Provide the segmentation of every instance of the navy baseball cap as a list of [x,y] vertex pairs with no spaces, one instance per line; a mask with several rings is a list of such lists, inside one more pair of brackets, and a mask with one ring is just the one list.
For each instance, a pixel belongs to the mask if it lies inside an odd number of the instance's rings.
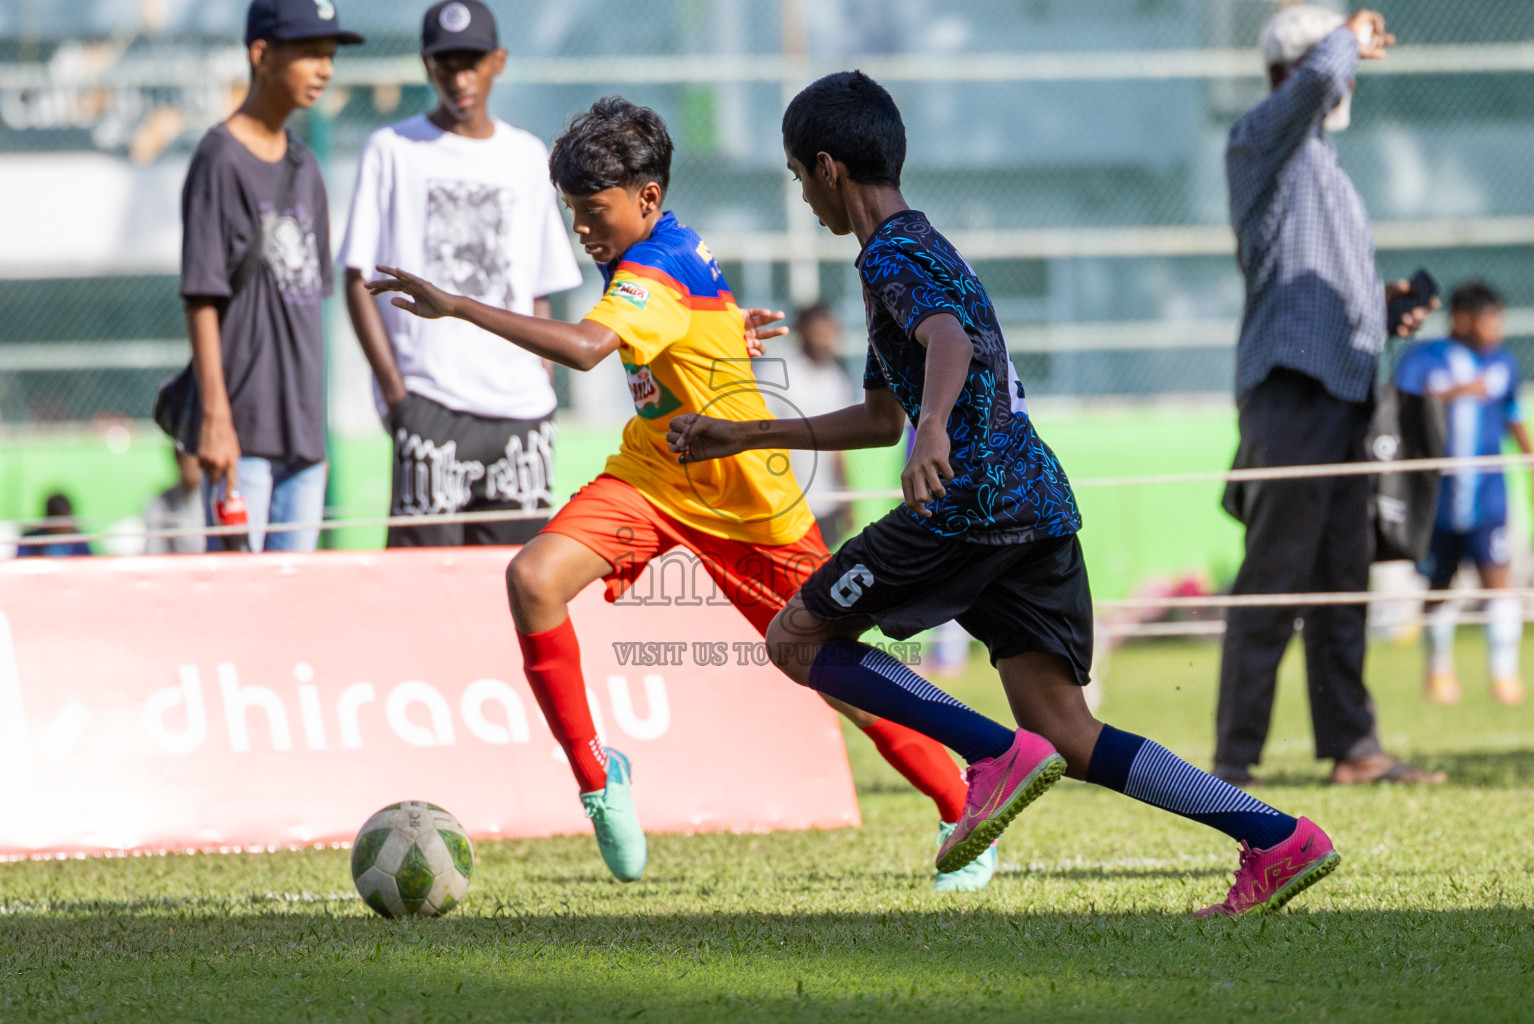
[[252,0],[248,8],[245,41],[247,47],[258,39],[281,41],[292,41],[334,37],[340,45],[362,44],[365,40],[361,35],[341,29],[334,0]]
[[478,0],[446,0],[430,7],[425,14],[422,27],[422,55],[426,56],[453,51],[491,52],[499,48],[497,29],[494,17],[486,5]]

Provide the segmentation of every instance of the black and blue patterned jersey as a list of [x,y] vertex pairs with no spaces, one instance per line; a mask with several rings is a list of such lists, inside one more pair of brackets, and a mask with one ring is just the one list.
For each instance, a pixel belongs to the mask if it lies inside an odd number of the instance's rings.
[[914,338],[918,326],[931,315],[947,312],[961,323],[975,348],[967,379],[947,424],[954,478],[941,499],[929,504],[930,519],[906,512],[933,533],[989,544],[1020,543],[1042,537],[1068,536],[1081,528],[1081,518],[1069,482],[1055,455],[1041,439],[1028,416],[1024,390],[1015,373],[993,305],[977,277],[960,254],[919,211],[906,210],[889,217],[873,232],[856,262],[862,282],[869,337],[864,388],[890,388],[914,425],[920,420],[927,350]]

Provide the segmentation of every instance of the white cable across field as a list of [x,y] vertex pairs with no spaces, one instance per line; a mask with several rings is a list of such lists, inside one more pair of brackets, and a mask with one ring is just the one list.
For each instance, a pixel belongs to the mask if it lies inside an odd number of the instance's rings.
[[[556,509],[544,508],[528,510],[507,510],[350,518],[307,522],[268,524],[262,528],[266,534],[310,530],[332,530],[402,525],[439,525],[549,518]],[[35,546],[129,538],[162,539],[197,536],[223,536],[251,533],[252,526],[234,526],[103,531],[88,533],[54,534],[17,538],[12,542],[20,546]]]
[[[1218,619],[1132,623],[1118,623],[1100,617],[1095,623],[1096,636],[1117,640],[1204,637],[1220,637],[1226,632],[1226,622]],[[1457,624],[1463,626],[1485,625],[1493,618],[1482,612],[1462,612],[1456,616]],[[1392,622],[1391,627],[1421,626],[1428,622],[1428,614],[1417,613]],[[1387,594],[1375,594],[1382,603],[1419,599],[1426,596],[1425,592],[1413,592],[1398,598]],[[1448,591],[1448,600],[1458,600],[1462,591]],[[1524,622],[1534,621],[1534,612],[1525,611]],[[1513,591],[1501,591],[1502,596],[1517,593]]]
[[[1179,484],[1243,482],[1320,477],[1470,469],[1501,469],[1513,466],[1534,466],[1534,455],[1519,454],[1268,467],[1236,470],[1214,470],[1164,474],[1090,478],[1071,482],[1075,490]],[[532,509],[333,519],[316,522],[271,524],[264,528],[267,533],[404,525],[449,524],[547,518],[555,509]],[[24,547],[130,537],[158,538],[231,535],[250,531],[248,527],[204,527],[195,529],[181,528],[104,531],[18,538],[15,543]],[[863,500],[901,500],[902,492],[897,489],[829,491],[816,497],[844,503]]]
[[1437,599],[1481,601],[1502,598],[1514,598],[1525,600],[1534,596],[1534,588],[1508,588],[1504,589],[1464,588],[1438,592],[1416,591],[1398,592],[1386,591],[1249,594],[1240,595],[1218,594],[1183,597],[1155,597],[1094,601],[1094,609],[1098,611],[1137,610],[1169,611],[1173,610],[1257,607],[1310,607],[1320,605],[1366,604],[1381,601],[1421,600],[1435,594]]

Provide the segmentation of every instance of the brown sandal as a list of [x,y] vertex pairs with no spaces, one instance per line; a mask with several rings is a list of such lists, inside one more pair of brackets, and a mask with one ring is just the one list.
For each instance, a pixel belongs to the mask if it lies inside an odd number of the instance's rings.
[[1351,760],[1337,759],[1331,774],[1331,783],[1335,785],[1366,785],[1376,783],[1394,783],[1406,785],[1436,785],[1445,783],[1447,779],[1446,773],[1439,771],[1425,771],[1405,762],[1387,755],[1376,756]]

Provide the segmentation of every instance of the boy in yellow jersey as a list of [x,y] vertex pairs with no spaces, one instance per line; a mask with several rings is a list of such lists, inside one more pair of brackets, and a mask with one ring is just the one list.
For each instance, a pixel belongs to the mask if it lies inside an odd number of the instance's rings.
[[[607,286],[600,303],[577,325],[531,318],[446,293],[416,276],[379,266],[388,277],[368,284],[371,293],[402,292],[392,303],[423,317],[458,316],[536,354],[576,370],[587,370],[617,350],[627,373],[636,415],[626,425],[618,454],[515,556],[507,571],[508,594],[529,683],[557,740],[568,757],[604,860],[617,878],[634,881],[643,873],[648,850],[631,799],[629,761],[601,745],[594,726],[567,604],[593,581],[605,580],[609,602],[625,593],[650,560],[679,545],[693,552],[726,596],[760,633],[828,553],[782,451],[758,450],[702,464],[681,466],[669,451],[666,435],[671,417],[695,411],[738,422],[769,418],[748,360],[761,339],[781,335],[780,312],[738,309],[715,259],[698,235],[662,209],[673,147],[663,120],[653,111],[610,96],[575,118],[551,150],[551,176],[574,215],[574,231],[601,269]],[[952,760],[940,745],[912,730],[832,701],[865,731],[890,763],[937,804],[941,821],[952,824],[962,814],[966,789]],[[981,889],[994,871],[994,851],[967,869],[937,877],[938,889]]]

